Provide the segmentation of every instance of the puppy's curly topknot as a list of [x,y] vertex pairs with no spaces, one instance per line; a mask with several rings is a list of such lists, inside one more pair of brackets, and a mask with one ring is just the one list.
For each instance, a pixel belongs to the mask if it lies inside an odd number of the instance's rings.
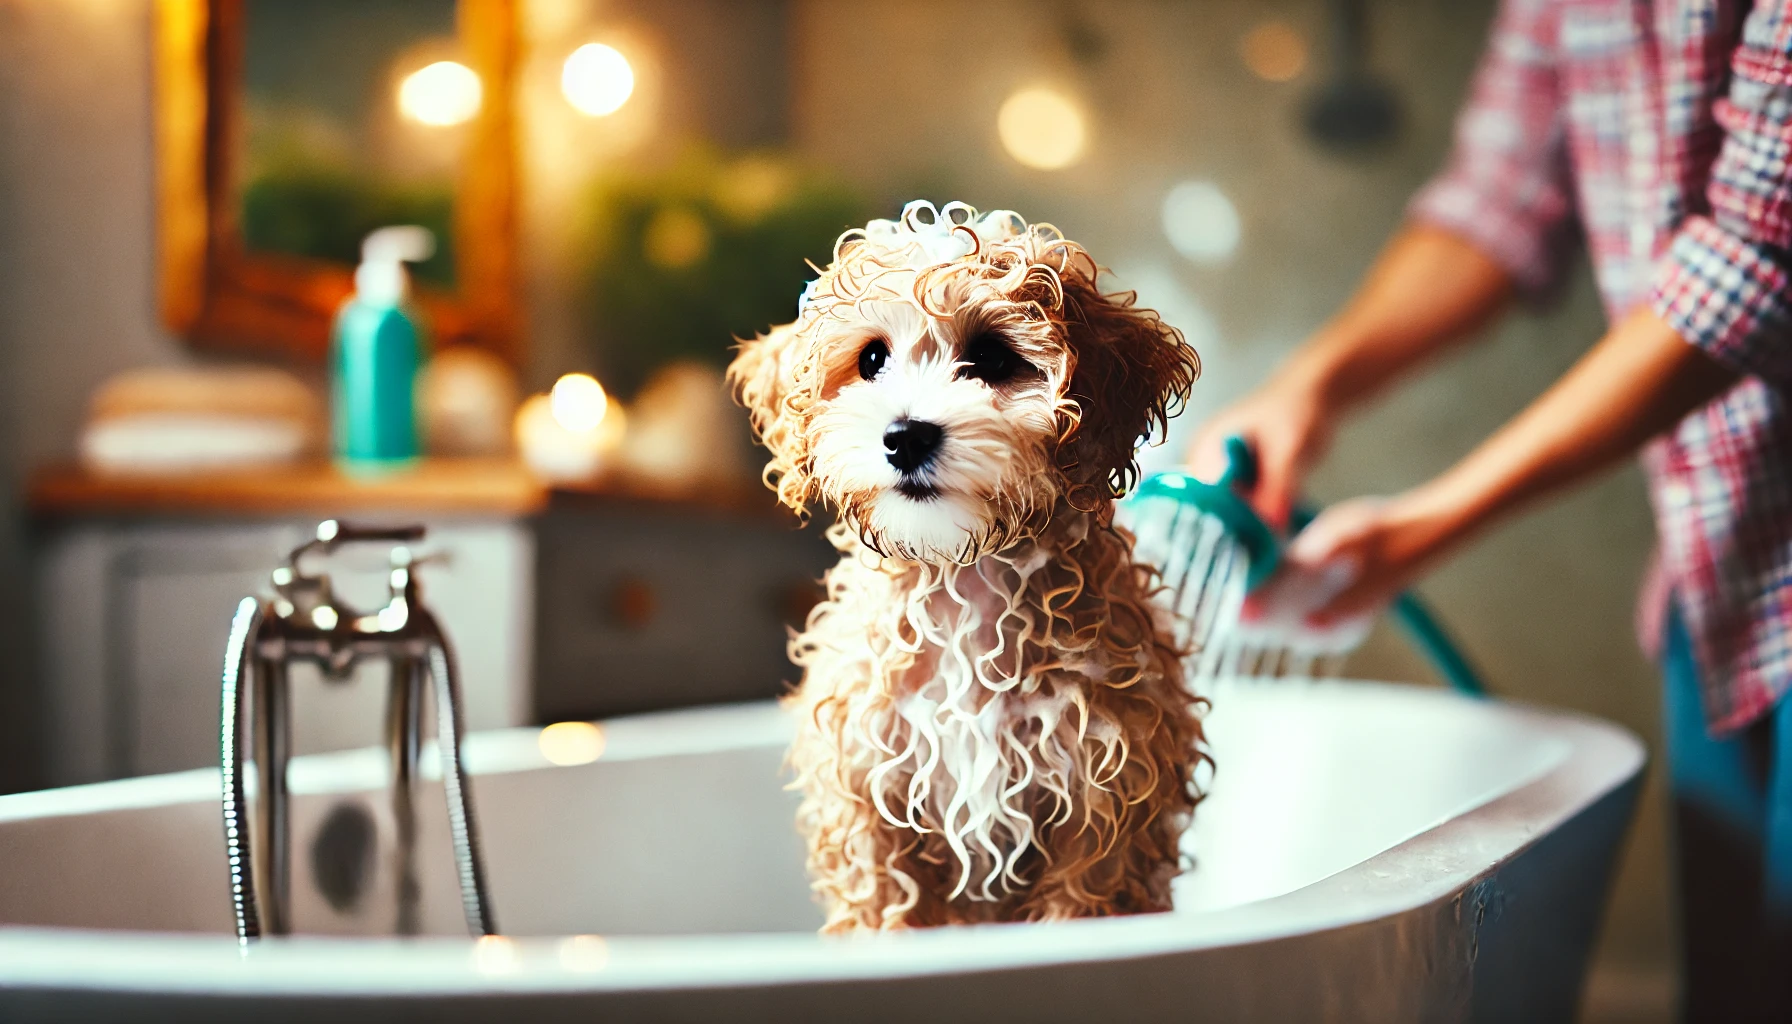
[[[831,264],[802,296],[796,321],[745,343],[729,375],[771,457],[764,479],[795,510],[825,500],[842,514],[829,536],[843,556],[826,580],[828,594],[790,645],[804,680],[788,701],[800,718],[789,760],[804,796],[798,817],[830,930],[1091,916],[1168,909],[1180,838],[1201,795],[1196,770],[1206,762],[1199,703],[1183,687],[1181,652],[1155,599],[1156,573],[1134,560],[1130,537],[1112,525],[1112,502],[1136,480],[1135,448],[1184,403],[1200,364],[1179,333],[1125,294],[1103,294],[1089,254],[1047,225],[1029,225],[1014,213],[920,203],[841,237]],[[892,496],[894,478],[879,443],[886,425],[931,402],[961,455],[936,473],[939,497]],[[962,380],[969,340],[994,333],[1028,370],[1000,388]],[[942,548],[901,534],[916,516],[948,517],[964,539]],[[870,344],[894,361],[898,336],[911,376],[898,380],[866,372],[861,358]]]

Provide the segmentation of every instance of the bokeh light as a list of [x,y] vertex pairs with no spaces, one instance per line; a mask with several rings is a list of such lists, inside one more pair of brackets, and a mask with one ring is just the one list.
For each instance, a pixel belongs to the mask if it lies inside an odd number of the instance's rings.
[[599,935],[582,934],[565,937],[558,944],[558,959],[561,966],[567,970],[582,973],[601,971],[608,963],[609,955],[607,942]]
[[538,736],[538,748],[545,759],[558,766],[573,766],[591,763],[600,758],[605,746],[605,737],[600,726],[587,722],[560,722],[543,727]]
[[1286,21],[1270,20],[1257,24],[1240,39],[1240,54],[1248,69],[1258,77],[1268,81],[1285,82],[1297,78],[1304,70],[1308,61],[1308,47],[1305,38]]
[[1162,208],[1162,224],[1166,237],[1177,251],[1194,261],[1209,263],[1225,261],[1234,253],[1241,239],[1241,222],[1235,206],[1220,188],[1212,182],[1191,180],[1178,183],[1166,194]]
[[797,187],[796,174],[790,163],[764,154],[750,154],[735,162],[725,174],[719,175],[712,190],[712,199],[723,215],[735,223],[748,225],[756,223],[786,200]]
[[609,400],[601,384],[588,374],[576,373],[561,376],[550,391],[550,407],[554,420],[567,431],[582,433],[594,430],[602,423],[608,410]]
[[589,116],[606,116],[621,108],[633,93],[635,82],[634,71],[625,56],[613,47],[599,43],[591,43],[577,48],[564,62],[561,79],[562,93],[574,108]]
[[444,60],[430,64],[412,73],[401,82],[398,94],[398,107],[404,116],[420,123],[433,126],[450,126],[468,122],[478,111],[482,101],[482,86],[478,75],[470,68],[457,62]]
[[650,263],[666,270],[683,270],[701,262],[709,253],[711,245],[711,232],[705,222],[693,211],[680,207],[667,207],[658,211],[645,227],[643,235],[643,254]]
[[509,974],[518,968],[518,954],[513,940],[500,935],[485,935],[476,940],[473,947],[473,958],[476,969],[483,974]]
[[1061,169],[1077,162],[1084,150],[1087,134],[1083,111],[1074,100],[1055,90],[1043,87],[1029,87],[1018,90],[1005,100],[998,113],[998,134],[1003,147],[1018,162],[1028,167],[1045,170]]

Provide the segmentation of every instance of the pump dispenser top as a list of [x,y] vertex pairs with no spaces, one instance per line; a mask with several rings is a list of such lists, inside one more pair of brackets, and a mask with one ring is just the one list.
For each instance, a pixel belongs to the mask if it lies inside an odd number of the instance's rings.
[[424,262],[434,256],[435,242],[432,232],[425,228],[411,224],[377,229],[366,236],[362,246],[362,261],[354,275],[357,298],[375,304],[398,305],[409,297],[409,276],[403,264]]

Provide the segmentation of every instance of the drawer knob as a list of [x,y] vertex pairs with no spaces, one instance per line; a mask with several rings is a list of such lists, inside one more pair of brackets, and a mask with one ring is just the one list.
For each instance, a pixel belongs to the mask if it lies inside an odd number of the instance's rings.
[[646,628],[653,620],[657,611],[657,597],[652,587],[645,581],[637,577],[630,576],[622,578],[613,588],[609,601],[609,611],[615,622],[626,629],[639,630]]

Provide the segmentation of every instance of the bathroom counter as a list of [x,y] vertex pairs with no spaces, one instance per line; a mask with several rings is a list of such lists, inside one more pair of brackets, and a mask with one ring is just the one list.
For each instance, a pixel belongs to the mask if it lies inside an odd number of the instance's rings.
[[120,474],[95,472],[75,464],[52,465],[32,475],[27,504],[35,518],[58,519],[91,516],[170,516],[201,517],[333,516],[377,512],[520,518],[533,516],[554,505],[581,508],[617,503],[683,507],[757,519],[769,517],[790,521],[756,480],[733,487],[707,486],[695,493],[671,493],[623,480],[602,480],[580,487],[549,486],[536,479],[521,463],[509,458],[428,458],[407,469],[371,476],[352,475],[323,460],[274,466],[179,473]]
[[426,459],[411,468],[375,476],[352,476],[325,462],[172,474],[102,474],[74,465],[53,466],[38,472],[30,483],[28,503],[33,514],[42,517],[132,514],[243,516],[303,514],[334,515],[379,510],[519,516],[531,515],[546,506],[549,490],[518,463],[507,459]]

